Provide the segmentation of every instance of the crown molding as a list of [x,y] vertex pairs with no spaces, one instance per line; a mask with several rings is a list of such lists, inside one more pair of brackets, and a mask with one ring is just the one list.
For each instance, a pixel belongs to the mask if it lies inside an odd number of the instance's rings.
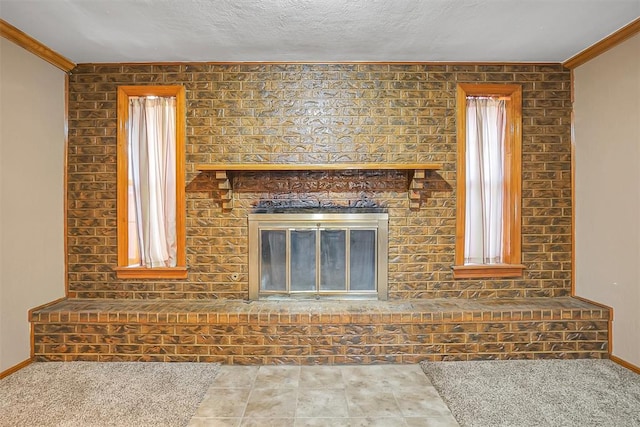
[[598,56],[608,50],[620,44],[624,41],[640,32],[640,17],[619,30],[597,43],[586,49],[562,63],[566,68],[573,69],[581,65]]
[[13,26],[0,18],[0,35],[39,57],[65,72],[68,72],[75,68],[76,64],[41,43]]

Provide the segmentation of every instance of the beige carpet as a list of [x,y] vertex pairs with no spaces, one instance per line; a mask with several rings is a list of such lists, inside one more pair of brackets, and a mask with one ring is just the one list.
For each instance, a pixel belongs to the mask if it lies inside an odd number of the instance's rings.
[[209,387],[215,378],[219,369],[219,364],[195,363],[146,363],[49,362],[32,364],[0,381],[0,427],[24,427],[68,426],[99,427],[105,426],[168,427],[187,425]]
[[608,360],[553,360],[515,361],[430,362],[421,362],[422,368],[451,410],[457,421],[464,427],[533,427],[538,426],[551,427],[555,426],[572,427],[640,427],[640,376]]

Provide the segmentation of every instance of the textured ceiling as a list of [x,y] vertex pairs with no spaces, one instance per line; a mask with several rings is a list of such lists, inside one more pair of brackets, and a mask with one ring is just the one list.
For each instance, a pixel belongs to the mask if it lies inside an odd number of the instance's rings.
[[191,61],[291,61],[314,62],[353,61],[464,61],[491,62],[562,62],[640,17],[640,0],[152,0],[0,0],[0,18],[6,21],[75,63]]

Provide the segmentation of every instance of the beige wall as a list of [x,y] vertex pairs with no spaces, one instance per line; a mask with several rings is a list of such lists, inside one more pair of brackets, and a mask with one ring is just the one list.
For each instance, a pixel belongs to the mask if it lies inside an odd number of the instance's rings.
[[64,170],[64,72],[8,41],[0,37],[0,372],[30,358],[30,338],[27,314],[30,308],[64,296],[63,174]]
[[613,354],[640,367],[640,64],[640,34],[575,69],[575,110],[576,220],[576,294],[612,306],[614,310],[613,335]]

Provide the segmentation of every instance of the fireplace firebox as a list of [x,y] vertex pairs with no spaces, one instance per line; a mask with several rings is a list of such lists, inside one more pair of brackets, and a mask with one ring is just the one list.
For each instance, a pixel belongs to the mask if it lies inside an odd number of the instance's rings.
[[362,298],[387,300],[388,248],[388,214],[377,209],[357,208],[329,209],[330,210],[285,208],[257,210],[249,215],[249,296],[251,300],[270,298]]

